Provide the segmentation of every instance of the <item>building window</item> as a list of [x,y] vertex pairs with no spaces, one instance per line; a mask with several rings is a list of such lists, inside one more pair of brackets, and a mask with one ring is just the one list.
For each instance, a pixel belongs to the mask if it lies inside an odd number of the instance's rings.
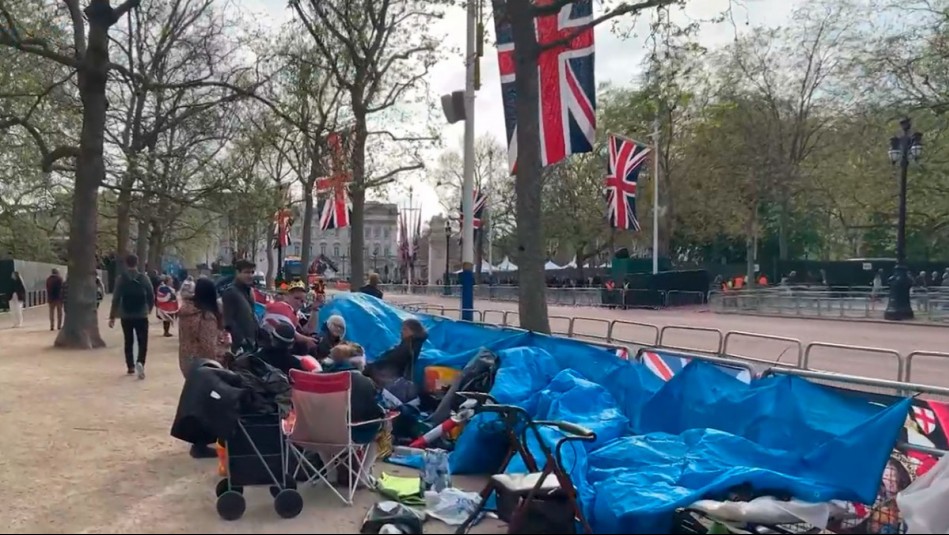
[[298,243],[297,243],[293,245],[293,247],[294,255],[299,256],[301,251],[301,245]]
[[326,249],[327,245],[325,242],[321,242],[323,243],[320,243],[320,254],[325,256],[326,254]]
[[379,243],[375,243],[373,247],[373,256],[378,256],[380,251],[380,245]]
[[388,226],[384,228],[384,237],[385,239],[389,239],[390,237],[390,229]]
[[364,238],[368,239],[369,238],[371,237],[371,227],[367,225],[365,229],[364,230]]
[[380,237],[381,233],[381,229],[379,226],[375,226],[377,227],[374,227],[374,237],[378,239]]
[[389,258],[391,250],[389,245],[386,245],[384,249],[384,255]]
[[339,243],[335,243],[334,246],[334,257],[339,258],[340,256],[340,245]]

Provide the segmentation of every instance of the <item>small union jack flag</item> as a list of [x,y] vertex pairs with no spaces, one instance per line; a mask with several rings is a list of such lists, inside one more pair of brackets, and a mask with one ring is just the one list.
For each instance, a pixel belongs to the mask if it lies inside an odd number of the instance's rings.
[[[691,361],[691,357],[656,351],[641,351],[641,360],[644,365],[657,376],[664,381],[669,381],[676,374],[682,371],[685,367]],[[737,367],[733,367],[717,364],[712,364],[716,367],[739,380],[747,384],[751,382],[752,377],[748,369]]]
[[[477,230],[482,228],[483,224],[484,210],[486,206],[487,199],[487,195],[481,192],[479,189],[475,188],[473,192],[474,203],[473,208],[473,228]],[[463,204],[459,209],[459,213],[458,217],[459,223],[463,223]]]
[[605,193],[608,206],[608,214],[610,226],[614,228],[640,230],[640,225],[636,216],[636,205],[637,185],[640,172],[644,163],[651,152],[650,148],[631,139],[610,134],[609,139],[609,156],[605,188]]

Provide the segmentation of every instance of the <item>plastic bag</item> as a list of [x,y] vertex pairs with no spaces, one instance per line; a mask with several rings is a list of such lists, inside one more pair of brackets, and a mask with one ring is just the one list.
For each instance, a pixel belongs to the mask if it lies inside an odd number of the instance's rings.
[[424,519],[420,514],[411,508],[397,502],[385,500],[374,504],[367,513],[360,530],[360,534],[370,534],[383,533],[382,529],[387,526],[385,533],[390,533],[393,528],[398,529],[400,533],[411,534],[422,534],[422,523]]
[[818,528],[826,528],[829,519],[838,509],[828,503],[810,503],[794,499],[787,501],[778,500],[770,496],[762,496],[747,502],[700,500],[689,507],[701,511],[718,521],[763,524],[783,524],[805,522]]
[[909,533],[933,533],[945,534],[949,533],[949,510],[946,506],[949,495],[949,455],[944,455],[933,468],[917,479],[897,495],[897,503],[903,519],[907,526]]
[[467,492],[451,487],[447,487],[438,492],[429,491],[425,492],[426,512],[429,516],[440,520],[449,525],[461,525],[478,507],[480,500],[479,494],[475,492]]

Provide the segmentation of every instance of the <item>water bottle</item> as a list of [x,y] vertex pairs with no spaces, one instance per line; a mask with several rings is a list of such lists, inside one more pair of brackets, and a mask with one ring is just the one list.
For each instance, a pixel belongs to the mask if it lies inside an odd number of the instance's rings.
[[423,465],[420,477],[420,489],[423,494],[427,491],[439,492],[446,488],[451,487],[450,469],[449,465],[448,452],[441,449],[426,449],[423,456]]

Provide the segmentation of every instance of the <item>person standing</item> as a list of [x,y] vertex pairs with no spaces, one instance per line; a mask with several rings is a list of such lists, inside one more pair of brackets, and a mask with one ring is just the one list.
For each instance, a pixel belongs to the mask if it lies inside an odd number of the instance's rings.
[[368,284],[359,289],[360,292],[366,294],[371,295],[379,299],[383,299],[383,293],[378,287],[380,283],[380,279],[378,273],[370,273],[368,280]]
[[26,301],[26,293],[25,286],[18,272],[14,271],[12,274],[12,294],[10,302],[10,308],[14,321],[13,328],[21,327],[23,322],[23,311]]
[[232,339],[232,351],[236,354],[243,345],[256,346],[258,323],[254,311],[255,300],[252,292],[255,264],[245,259],[235,261],[236,271],[232,285],[222,293],[222,309],[225,328],[229,331]]
[[[109,318],[109,328],[114,327],[116,317],[120,318],[123,332],[125,357],[128,375],[137,374],[139,379],[145,379],[145,367],[148,341],[148,319],[155,302],[154,290],[148,277],[138,270],[138,256],[129,253],[125,261],[127,271],[119,276],[116,282]],[[133,355],[133,346],[136,341],[138,346],[137,359]]]
[[156,291],[156,302],[158,319],[162,321],[164,330],[163,336],[168,337],[172,336],[170,330],[177,317],[180,305],[177,298],[177,295],[172,285],[172,280],[170,275],[165,275],[163,278]]
[[64,281],[57,268],[51,269],[51,275],[47,278],[46,283],[47,298],[49,313],[50,331],[54,331],[54,314],[56,319],[55,329],[61,329],[63,321],[64,301]]

